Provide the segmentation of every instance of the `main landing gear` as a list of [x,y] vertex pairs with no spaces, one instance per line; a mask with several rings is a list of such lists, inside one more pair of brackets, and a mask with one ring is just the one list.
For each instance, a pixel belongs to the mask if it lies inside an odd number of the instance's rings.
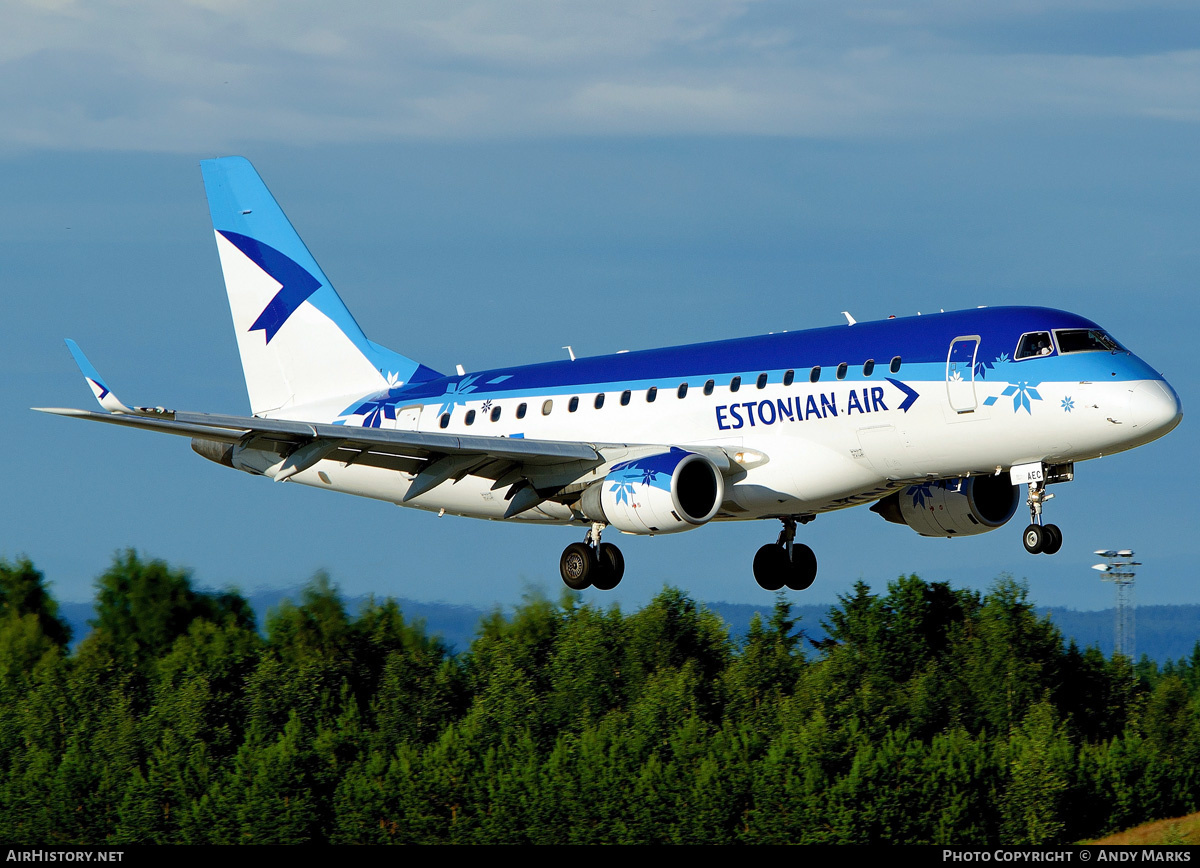
[[811,586],[815,579],[817,571],[817,560],[811,548],[803,544],[795,543],[796,521],[793,517],[782,518],[783,528],[776,543],[765,545],[758,550],[753,561],[753,573],[758,584],[766,590],[777,591],[785,586],[791,590],[798,591],[804,590]]
[[1046,492],[1046,482],[1029,482],[1029,493],[1027,501],[1030,510],[1031,522],[1023,532],[1023,545],[1030,554],[1044,553],[1053,555],[1059,551],[1063,542],[1063,534],[1055,524],[1042,524],[1042,508],[1044,503],[1055,496]]
[[594,522],[583,542],[569,544],[560,556],[560,574],[565,584],[573,590],[581,591],[591,586],[599,590],[612,590],[621,582],[624,570],[624,559],[618,547],[608,543],[600,543],[600,536],[605,525]]

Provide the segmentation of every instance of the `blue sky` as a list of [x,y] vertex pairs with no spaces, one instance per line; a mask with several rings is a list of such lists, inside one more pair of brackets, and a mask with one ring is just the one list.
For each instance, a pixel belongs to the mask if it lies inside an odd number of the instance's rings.
[[[1067,539],[1060,555],[1029,557],[1020,546],[1021,521],[972,540],[925,540],[862,509],[821,517],[803,530],[822,567],[805,601],[832,601],[860,577],[879,587],[902,572],[984,588],[1003,571],[1027,579],[1038,604],[1101,609],[1113,596],[1089,569],[1094,548],[1131,546],[1145,563],[1137,594],[1142,603],[1200,602],[1190,536],[1197,517],[1195,335],[1200,308],[1200,10],[1187,3],[870,3],[679,2],[635,3],[364,3],[100,2],[11,3],[0,39],[0,404],[9,458],[0,506],[0,556],[30,555],[63,599],[85,599],[114,551],[127,545],[192,569],[202,585],[287,586],[326,568],[347,592],[506,605],[534,587],[558,594],[557,555],[580,532],[445,518],[250,477],[204,462],[181,440],[39,416],[29,406],[92,406],[61,338],[75,338],[125,401],[242,414],[246,401],[197,162],[236,152],[253,161],[370,337],[443,371],[561,358],[564,343],[591,354],[839,323],[846,308],[860,320],[986,304],[1050,304],[1094,318],[1172,380],[1188,414],[1179,429],[1148,448],[1082,465],[1048,509]],[[773,523],[734,523],[670,537],[623,538],[627,579],[608,599],[637,606],[670,581],[701,599],[771,603],[749,576],[753,551],[778,533]]]

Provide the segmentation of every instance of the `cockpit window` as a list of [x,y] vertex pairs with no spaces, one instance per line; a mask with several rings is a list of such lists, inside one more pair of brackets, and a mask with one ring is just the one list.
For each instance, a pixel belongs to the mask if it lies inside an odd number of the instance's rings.
[[1019,342],[1013,360],[1018,360],[1042,356],[1050,356],[1053,352],[1053,345],[1049,332],[1034,332],[1023,335]]
[[1055,332],[1060,352],[1065,353],[1096,351],[1104,351],[1115,352],[1122,351],[1122,347],[1106,333],[1098,329],[1073,329],[1069,330],[1059,330]]

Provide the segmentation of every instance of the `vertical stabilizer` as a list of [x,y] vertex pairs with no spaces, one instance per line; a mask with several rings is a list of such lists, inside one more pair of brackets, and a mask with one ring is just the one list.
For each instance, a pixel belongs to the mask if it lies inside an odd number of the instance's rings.
[[249,161],[240,156],[202,161],[203,177],[251,406],[254,415],[288,415],[288,409],[346,396],[356,397],[439,376],[436,372],[368,340]]

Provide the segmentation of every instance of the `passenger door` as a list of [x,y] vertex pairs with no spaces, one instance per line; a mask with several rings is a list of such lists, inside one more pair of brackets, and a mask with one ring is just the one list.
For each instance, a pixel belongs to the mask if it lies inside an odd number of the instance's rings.
[[972,412],[977,406],[974,384],[974,372],[975,358],[980,340],[980,336],[957,336],[951,343],[948,354],[946,373],[947,393],[951,408],[958,413]]

